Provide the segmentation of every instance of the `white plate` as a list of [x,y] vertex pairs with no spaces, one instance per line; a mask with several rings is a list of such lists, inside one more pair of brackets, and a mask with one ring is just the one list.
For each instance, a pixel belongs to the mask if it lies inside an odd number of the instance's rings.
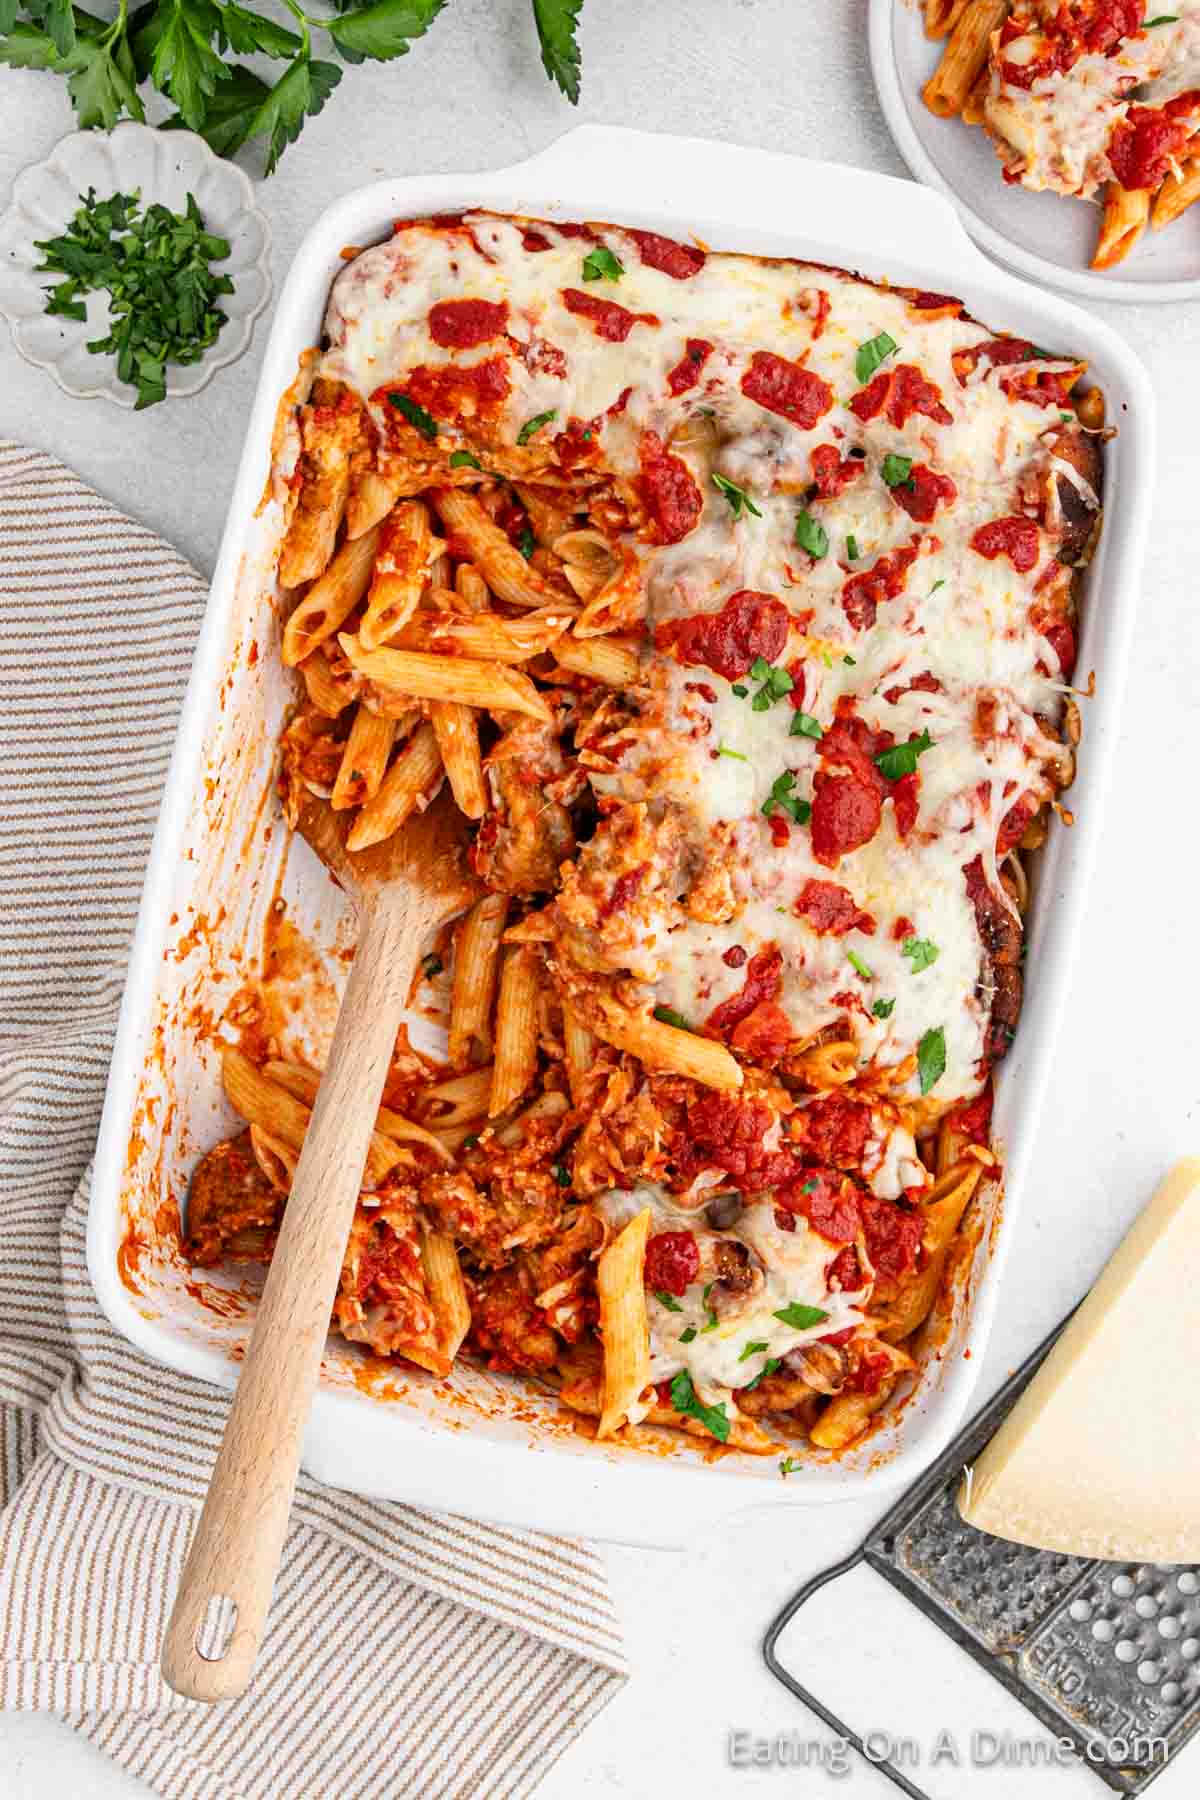
[[25,169],[15,179],[10,206],[0,219],[0,313],[9,319],[16,351],[28,362],[49,372],[62,389],[78,399],[102,396],[130,409],[137,400],[136,388],[118,379],[115,357],[88,352],[87,342],[105,336],[109,328],[108,300],[102,292],[87,296],[87,320],[77,321],[45,313],[46,292],[62,278],[36,272],[42,256],[35,243],[62,234],[90,188],[101,201],[118,192],[138,192],[143,208],[157,202],[182,213],[189,193],[194,194],[208,231],[230,240],[231,256],[212,267],[233,279],[234,291],[219,298],[228,321],[197,364],[168,366],[165,378],[168,398],[196,394],[222,369],[242,355],[251,341],[254,321],[270,300],[270,227],[255,204],[253,183],[233,163],[217,157],[200,136],[187,131],[163,130],[126,120],[110,132],[78,131],[64,138],[43,162]]
[[1095,203],[1048,193],[1034,193],[1003,181],[1001,163],[983,130],[934,116],[924,105],[920,93],[938,63],[943,45],[926,38],[918,0],[870,0],[869,42],[872,71],[880,104],[899,150],[915,177],[952,200],[974,240],[1002,263],[1036,280],[1094,300],[1156,302],[1200,299],[1200,213],[1156,233],[1148,232],[1126,261],[1110,272],[1089,269],[1101,213]]
[[910,1482],[952,1437],[972,1394],[1015,1221],[1032,1179],[1036,1114],[1054,1076],[1054,1036],[1104,810],[1106,771],[1120,730],[1122,681],[1131,656],[1142,547],[1154,485],[1154,399],[1141,364],[1114,331],[1069,303],[1014,280],[974,250],[949,204],[920,185],[852,169],[700,141],[585,126],[517,167],[479,174],[407,176],[356,191],[324,213],[300,248],[276,311],[166,788],[135,938],[95,1164],[87,1253],[94,1287],[113,1325],[150,1357],[182,1372],[232,1386],[254,1304],[233,1275],[199,1284],[160,1231],[163,1202],[181,1199],[200,1153],[241,1125],[222,1096],[214,1046],[196,1023],[220,1017],[247,974],[276,892],[319,951],[328,983],[321,1006],[306,1003],[307,1054],[321,1056],[350,925],[336,890],[303,843],[288,849],[271,788],[277,734],[293,689],[278,660],[279,610],[272,574],[281,526],[278,506],[260,511],[276,409],[303,349],[316,341],[343,247],[381,241],[395,219],[480,206],[567,219],[610,219],[747,253],[796,256],[958,296],[988,325],[1086,356],[1120,427],[1107,461],[1107,529],[1087,579],[1079,666],[1097,671],[1097,699],[1087,704],[1072,831],[1053,826],[1036,875],[1023,1024],[998,1080],[996,1126],[1006,1152],[1007,1201],[985,1236],[940,1354],[928,1359],[899,1419],[840,1461],[815,1452],[784,1482],[772,1460],[732,1454],[710,1467],[692,1439],[651,1455],[581,1437],[548,1395],[461,1363],[446,1383],[400,1367],[373,1375],[356,1348],[331,1337],[304,1449],[305,1467],[331,1484],[445,1510],[631,1542],[682,1544],[699,1528],[748,1507],[822,1503]]

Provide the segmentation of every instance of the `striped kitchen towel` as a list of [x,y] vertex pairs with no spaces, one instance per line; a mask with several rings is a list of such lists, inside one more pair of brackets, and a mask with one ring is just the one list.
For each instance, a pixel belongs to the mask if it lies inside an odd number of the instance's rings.
[[228,1404],[217,1390],[158,1368],[113,1333],[91,1293],[84,1253],[88,1174],[142,873],[205,590],[194,570],[47,455],[0,442],[0,1706],[53,1710],[157,1792],[183,1800],[348,1800],[524,1795],[622,1684],[621,1638],[598,1554],[572,1541],[479,1524],[330,1490],[302,1475],[264,1650],[250,1692],[239,1701],[205,1709],[170,1694],[157,1672],[160,1639]]

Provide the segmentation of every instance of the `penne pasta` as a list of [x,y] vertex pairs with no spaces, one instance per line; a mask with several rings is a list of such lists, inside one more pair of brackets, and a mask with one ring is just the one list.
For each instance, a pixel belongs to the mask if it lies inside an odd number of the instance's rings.
[[453,700],[469,705],[520,712],[549,724],[553,714],[530,680],[516,670],[464,657],[449,657],[394,649],[368,650],[351,635],[343,635],[339,640],[353,668],[384,690],[429,700]]
[[[274,1076],[257,1068],[242,1052],[228,1047],[222,1053],[222,1076],[224,1089],[232,1105],[252,1125],[258,1126],[268,1137],[297,1152],[301,1151],[311,1108],[295,1095],[297,1085],[313,1099],[320,1080],[318,1073],[310,1089],[303,1078],[316,1072],[299,1070],[296,1065],[273,1064]],[[364,1174],[364,1188],[376,1187],[404,1158],[404,1151],[373,1131]],[[280,1070],[287,1070],[287,1080],[278,1079]]]
[[418,727],[393,761],[374,795],[360,808],[347,837],[347,848],[352,851],[364,849],[391,836],[417,808],[427,804],[442,781],[442,764],[433,726],[426,723]]
[[447,1054],[452,1067],[463,1067],[490,1055],[492,1047],[491,1017],[499,970],[500,946],[508,914],[508,897],[502,894],[487,894],[473,905],[460,928],[456,945]]
[[533,1080],[537,1065],[538,1025],[537,1009],[540,985],[538,953],[529,946],[519,945],[505,950],[501,963],[496,1015],[493,1078],[488,1114],[491,1119],[505,1114],[520,1100]]
[[959,114],[984,65],[992,32],[998,29],[1009,9],[1009,0],[966,0],[966,5],[957,13],[938,67],[923,91],[925,105],[940,117],[951,117]]
[[1151,228],[1157,232],[1180,216],[1200,197],[1200,157],[1192,157],[1182,164],[1177,174],[1169,174],[1158,189],[1152,204],[1150,220]]
[[586,1092],[585,1083],[594,1063],[596,1041],[592,1033],[582,1022],[569,1002],[564,1001],[562,1010],[564,1052],[572,1098],[576,1105],[581,1104]]
[[315,581],[290,615],[283,633],[282,660],[288,666],[300,665],[328,638],[337,631],[364,597],[369,586],[378,539],[378,531],[373,530],[343,546],[319,580]]
[[[588,1372],[570,1376],[560,1389],[558,1399],[572,1410],[586,1416],[599,1417],[603,1409],[603,1382],[600,1376]],[[782,1445],[762,1430],[753,1419],[735,1411],[729,1421],[727,1447],[758,1455],[777,1455]],[[643,1420],[646,1425],[669,1428],[706,1441],[711,1445],[713,1440],[706,1427],[695,1419],[681,1414],[656,1400],[644,1411]],[[623,1435],[631,1442],[637,1442],[637,1426],[626,1426]]]
[[640,661],[636,645],[629,641],[611,637],[597,637],[581,640],[573,635],[562,637],[554,648],[555,659],[561,668],[617,688],[627,688],[639,678]]
[[456,1245],[448,1233],[424,1229],[421,1240],[421,1261],[429,1296],[437,1321],[438,1344],[444,1366],[437,1372],[448,1375],[471,1323],[471,1312]]
[[471,708],[456,702],[436,701],[430,703],[430,715],[443,765],[459,810],[468,818],[481,819],[486,809],[486,797],[475,712]]
[[1150,212],[1150,194],[1148,189],[1127,190],[1115,182],[1110,182],[1105,190],[1101,225],[1091,266],[1096,269],[1107,269],[1124,260],[1140,239],[1148,223]]
[[348,678],[335,675],[324,650],[318,648],[309,654],[300,665],[300,672],[304,679],[307,696],[315,709],[329,717],[337,717],[354,701],[355,679],[351,674]]
[[415,611],[427,582],[432,540],[428,510],[420,500],[410,499],[400,501],[381,526],[366,611],[358,630],[358,640],[366,650],[377,649],[400,630]]
[[643,1279],[643,1267],[651,1214],[646,1207],[629,1222],[599,1257],[596,1282],[603,1344],[603,1404],[597,1436],[605,1438],[627,1423],[635,1424],[646,1414],[640,1398],[650,1383],[649,1339]]
[[335,811],[361,806],[377,793],[384,776],[396,733],[396,720],[373,712],[360,703],[356,710],[332,792],[330,804]]
[[432,493],[433,502],[444,524],[465,547],[493,593],[508,604],[525,608],[540,608],[562,603],[563,593],[535,570],[490,517],[474,495],[462,489],[437,488]]
[[[511,664],[528,661],[559,643],[570,626],[573,610],[565,604],[549,611],[527,614],[524,618],[505,619],[491,613],[462,614],[424,609],[409,621],[395,642],[395,648],[452,655],[464,655]],[[436,592],[431,598],[436,602],[439,597]]]
[[419,1099],[419,1107],[438,1131],[460,1125],[468,1125],[485,1117],[492,1089],[493,1071],[490,1064],[485,1067],[473,1069],[468,1073],[438,1082],[425,1089]]
[[362,473],[354,484],[348,497],[345,518],[347,539],[356,539],[382,522],[392,510],[407,485],[402,476],[371,470]]
[[650,1068],[684,1075],[716,1089],[733,1090],[742,1087],[743,1078],[740,1066],[730,1051],[721,1043],[625,1008],[614,1000],[605,998],[594,1022],[599,1035],[618,1048],[638,1057]]

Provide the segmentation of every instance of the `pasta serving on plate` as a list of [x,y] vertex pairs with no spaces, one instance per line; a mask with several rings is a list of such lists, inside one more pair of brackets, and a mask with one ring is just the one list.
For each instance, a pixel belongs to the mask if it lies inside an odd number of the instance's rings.
[[[334,284],[325,337],[284,405],[274,478],[287,515],[278,575],[290,599],[280,650],[298,676],[298,701],[282,742],[281,798],[292,822],[310,792],[348,813],[352,847],[383,840],[446,784],[476,830],[472,857],[486,890],[442,948],[450,991],[445,1069],[398,1051],[373,1140],[333,1321],[342,1336],[445,1376],[459,1354],[547,1382],[606,1439],[658,1423],[752,1452],[800,1438],[829,1451],[855,1442],[917,1361],[918,1339],[1000,1165],[990,1140],[991,1070],[1010,1044],[1021,1004],[1025,864],[1073,772],[1079,713],[1072,695],[1079,581],[1100,524],[1103,410],[1079,360],[988,331],[949,296],[885,287],[830,268],[723,253],[612,225],[559,224],[479,213],[400,222],[391,240],[355,256]],[[248,1129],[204,1158],[193,1181],[187,1239],[195,1262],[268,1257],[320,1075],[258,1040],[225,1053],[225,1089]]]
[[1200,197],[1200,80],[1200,0],[1175,0],[1161,13],[1137,0],[923,0],[927,33],[946,40],[940,64],[924,90],[925,103],[941,117],[958,116],[983,128],[1003,162],[1003,179],[1029,188],[1101,200],[1103,211],[1092,267],[1105,270],[1125,259],[1148,226],[1161,230]]

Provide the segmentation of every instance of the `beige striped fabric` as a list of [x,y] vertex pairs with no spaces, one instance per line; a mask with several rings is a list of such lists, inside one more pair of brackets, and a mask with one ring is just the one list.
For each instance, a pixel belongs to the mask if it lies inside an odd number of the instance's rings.
[[623,1682],[621,1639],[598,1554],[572,1541],[479,1524],[337,1492],[302,1476],[263,1654],[249,1695],[213,1709],[179,1701],[157,1671],[160,1636],[221,1431],[226,1403],[214,1388],[163,1371],[116,1337],[93,1299],[84,1259],[88,1172],[142,872],[204,595],[201,579],[166,546],[93,493],[51,457],[0,441],[0,1706],[53,1710],[157,1792],[183,1800],[445,1800],[525,1795]]

